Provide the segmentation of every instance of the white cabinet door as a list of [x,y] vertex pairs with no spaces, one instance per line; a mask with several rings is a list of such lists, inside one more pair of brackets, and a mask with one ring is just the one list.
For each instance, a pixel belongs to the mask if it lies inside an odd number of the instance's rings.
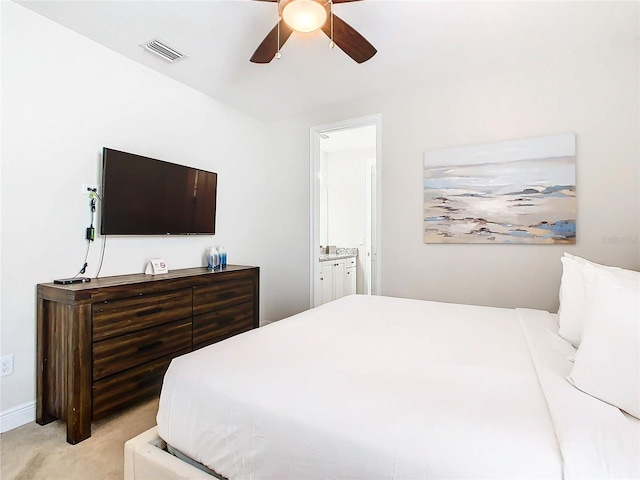
[[333,298],[334,300],[345,296],[345,286],[346,268],[346,264],[345,259],[342,259],[331,262],[333,265],[333,283],[334,287],[333,294],[334,292]]
[[352,295],[356,293],[356,266],[346,268],[345,294],[346,295]]
[[333,262],[321,262],[321,273],[320,277],[321,281],[321,300],[320,305],[331,301],[334,299],[334,279]]

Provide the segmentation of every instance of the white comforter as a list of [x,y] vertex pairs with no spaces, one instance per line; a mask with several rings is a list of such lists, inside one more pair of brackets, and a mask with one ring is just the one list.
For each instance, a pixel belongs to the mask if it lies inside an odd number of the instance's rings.
[[547,312],[471,306],[382,297],[350,296],[172,360],[164,381],[157,421],[160,436],[174,447],[228,479],[400,479],[459,478],[640,478],[639,421],[577,390],[564,379],[571,367],[567,359],[575,350],[557,335],[557,321]]

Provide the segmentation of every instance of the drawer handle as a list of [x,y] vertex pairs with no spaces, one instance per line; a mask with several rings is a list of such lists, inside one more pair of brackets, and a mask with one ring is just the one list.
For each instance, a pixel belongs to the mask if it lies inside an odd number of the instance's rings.
[[163,307],[157,307],[146,310],[144,310],[136,312],[136,316],[145,316],[161,312],[163,311]]
[[158,340],[158,341],[151,343],[150,344],[138,347],[138,352],[142,352],[150,350],[162,345],[163,341],[162,340]]

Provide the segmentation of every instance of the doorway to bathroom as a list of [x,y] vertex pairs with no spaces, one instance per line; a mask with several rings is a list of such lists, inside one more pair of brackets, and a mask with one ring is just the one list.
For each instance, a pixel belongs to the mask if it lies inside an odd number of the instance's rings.
[[[380,196],[381,150],[381,115],[373,115],[310,128],[311,161],[310,196],[310,247],[312,252],[310,262],[310,305],[314,307],[326,302],[328,291],[331,300],[350,293],[374,295],[381,294],[381,247]],[[339,259],[336,263],[337,271],[327,274],[328,260]],[[346,268],[345,272],[339,264],[346,258]],[[351,281],[355,271],[356,281]],[[333,286],[327,285],[328,280],[332,282]]]

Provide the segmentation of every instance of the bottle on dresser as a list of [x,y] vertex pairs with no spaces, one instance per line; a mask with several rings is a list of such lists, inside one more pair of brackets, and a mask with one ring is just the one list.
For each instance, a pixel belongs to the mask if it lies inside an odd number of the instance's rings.
[[225,268],[227,265],[227,253],[223,246],[218,246],[217,248],[217,252],[219,256],[219,261],[220,269]]
[[220,262],[220,256],[216,247],[210,247],[207,254],[207,264],[206,268],[209,270],[215,270],[219,268]]

